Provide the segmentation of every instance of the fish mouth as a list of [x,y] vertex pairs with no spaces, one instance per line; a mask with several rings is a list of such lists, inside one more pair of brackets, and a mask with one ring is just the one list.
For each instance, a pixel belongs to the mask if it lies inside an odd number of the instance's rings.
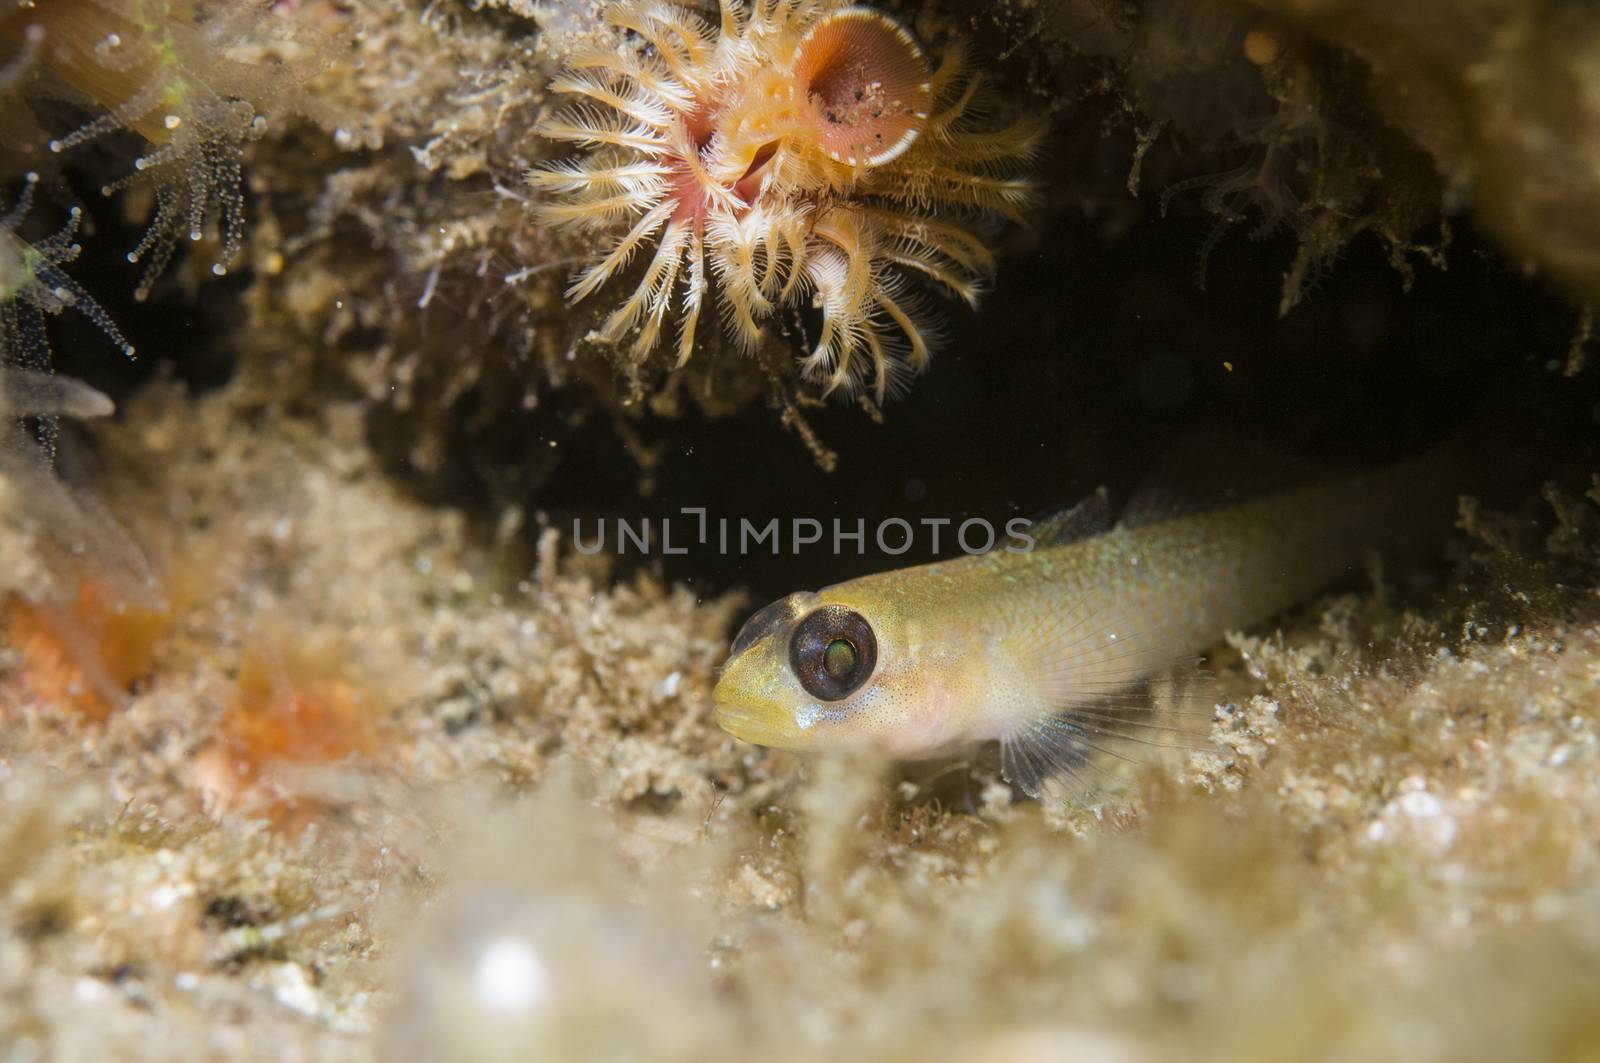
[[773,713],[769,711],[751,710],[749,706],[719,699],[714,704],[715,720],[722,729],[737,739],[757,745],[775,748],[788,748],[793,746],[792,738],[783,728],[774,726],[772,721]]

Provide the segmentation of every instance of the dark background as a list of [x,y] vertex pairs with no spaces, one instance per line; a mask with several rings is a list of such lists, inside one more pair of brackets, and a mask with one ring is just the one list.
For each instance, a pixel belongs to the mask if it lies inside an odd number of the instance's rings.
[[[1296,249],[1290,235],[1253,242],[1242,225],[1223,237],[1201,272],[1200,249],[1217,222],[1194,202],[1176,201],[1169,217],[1160,218],[1147,191],[1137,220],[1112,235],[1106,218],[1061,208],[1007,257],[977,314],[947,301],[948,341],[906,398],[887,404],[881,425],[855,406],[834,402],[807,417],[841,461],[826,473],[772,410],[758,401],[733,418],[647,418],[634,427],[663,457],[646,473],[607,418],[590,418],[557,434],[534,415],[504,423],[506,434],[559,436],[561,459],[523,503],[536,518],[569,532],[578,517],[591,540],[597,518],[658,521],[685,506],[706,506],[713,518],[784,519],[784,554],[723,555],[702,547],[684,556],[623,559],[622,570],[643,563],[708,595],[743,586],[756,602],[930,557],[925,528],[911,553],[886,558],[871,541],[871,530],[884,518],[986,518],[996,526],[1072,504],[1101,483],[1125,494],[1153,462],[1195,435],[1225,434],[1334,467],[1378,465],[1414,453],[1485,416],[1507,426],[1504,459],[1531,494],[1542,478],[1567,472],[1518,456],[1525,448],[1578,447],[1593,437],[1600,365],[1569,379],[1559,373],[1579,315],[1557,294],[1514,270],[1458,218],[1445,272],[1414,258],[1415,286],[1408,293],[1378,238],[1359,236],[1285,318],[1277,316],[1281,284]],[[141,354],[132,366],[81,315],[65,314],[49,323],[59,369],[122,397],[164,364],[199,391],[223,382],[232,368],[228,331],[246,275],[208,282],[190,303],[169,273],[146,304],[130,298],[137,270],[119,257],[139,236],[97,202],[98,231],[69,272],[100,300]],[[794,517],[867,521],[866,552],[835,556],[826,544],[791,554],[786,521]],[[462,506],[493,528],[498,497],[468,475],[453,474],[445,492],[425,492],[428,499]],[[694,529],[692,518],[677,517],[675,539]],[[493,461],[467,455],[460,469]]]
[[[1328,468],[1371,467],[1422,451],[1477,421],[1511,422],[1503,460],[1531,491],[1548,471],[1523,451],[1586,438],[1593,423],[1595,369],[1570,380],[1560,375],[1577,316],[1560,299],[1514,273],[1459,224],[1447,273],[1421,263],[1409,294],[1378,240],[1363,236],[1286,319],[1277,316],[1281,277],[1295,251],[1291,240],[1225,239],[1212,258],[1204,291],[1198,283],[1198,248],[1215,222],[1204,215],[1150,222],[1109,244],[1082,218],[1062,217],[1040,236],[1039,249],[1009,259],[977,315],[953,308],[950,343],[905,399],[888,405],[881,425],[849,405],[822,410],[811,422],[842,460],[830,475],[762,407],[715,423],[647,425],[647,434],[668,444],[648,498],[637,496],[638,469],[618,440],[591,439],[593,463],[568,462],[540,500],[564,530],[579,512],[592,542],[597,502],[613,498],[617,514],[658,520],[690,505],[761,524],[774,515],[785,519],[785,555],[721,556],[710,550],[655,561],[669,577],[688,579],[707,592],[746,585],[758,603],[797,589],[811,589],[878,569],[931,559],[923,529],[916,549],[899,558],[879,554],[870,532],[884,518],[984,517],[1000,528],[1012,516],[1034,517],[1077,501],[1102,483],[1126,495],[1158,460],[1196,435],[1236,437],[1246,446],[1298,455]],[[798,516],[868,522],[866,556],[815,545],[798,557],[788,553],[788,519]],[[673,536],[694,530],[692,518],[677,519]]]

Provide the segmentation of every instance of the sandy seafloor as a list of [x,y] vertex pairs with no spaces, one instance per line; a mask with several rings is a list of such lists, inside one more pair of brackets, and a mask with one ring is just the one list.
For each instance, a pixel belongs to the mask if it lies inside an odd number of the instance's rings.
[[[1459,542],[1444,606],[1408,607],[1391,584],[1331,597],[1215,656],[1222,697],[1212,736],[1234,754],[1146,770],[1119,793],[1059,808],[1018,802],[989,776],[942,795],[861,760],[803,762],[736,743],[711,721],[708,694],[737,602],[697,600],[644,575],[613,585],[549,533],[528,578],[504,588],[458,513],[409,502],[373,467],[348,408],[288,409],[268,379],[248,375],[196,401],[171,384],[150,386],[103,435],[130,528],[165,528],[170,619],[131,695],[99,726],[36,696],[42,657],[6,656],[0,892],[0,1024],[9,1058],[643,1058],[1284,1059],[1583,1059],[1597,1043],[1600,635],[1590,593],[1552,588],[1557,575],[1593,564],[1597,516],[1591,502],[1564,496],[1547,542],[1513,559],[1506,525],[1479,514]],[[269,692],[246,704],[241,675],[254,655]]]
[[[710,692],[735,624],[752,606],[743,576],[709,568],[711,591],[653,563],[619,566],[579,554],[551,512],[601,514],[703,477],[706,498],[741,481],[766,505],[796,464],[850,506],[879,494],[874,451],[934,455],[970,485],[972,510],[1031,477],[1086,483],[1062,458],[1173,438],[1202,414],[1373,460],[1413,451],[1510,375],[1585,408],[1595,372],[1565,340],[1597,286],[1588,217],[1600,96],[1535,92],[1551,65],[1592,87],[1600,26],[1576,4],[1542,24],[1513,3],[1484,3],[1475,22],[1440,4],[1124,4],[1121,21],[1078,22],[1097,3],[1051,3],[998,82],[1057,123],[1038,230],[995,246],[1027,253],[902,404],[823,417],[784,374],[792,351],[762,362],[710,341],[683,376],[606,358],[585,335],[603,308],[568,312],[559,297],[572,250],[529,222],[519,177],[549,150],[528,132],[563,48],[599,32],[585,4],[274,4],[326,24],[362,60],[254,101],[273,121],[243,155],[250,224],[230,280],[210,276],[213,232],[135,307],[118,240],[141,231],[150,194],[104,214],[73,269],[140,343],[143,379],[115,381],[117,417],[63,429],[62,480],[104,506],[151,559],[152,588],[104,548],[64,561],[34,499],[0,484],[0,1059],[1086,1060],[1544,1060],[1600,1057],[1600,497],[1581,429],[1501,503],[1468,500],[1440,558],[1375,561],[1365,579],[1213,647],[1192,727],[1220,752],[1160,758],[1066,804],[1023,800],[982,760],[931,774],[859,757],[807,760],[738,743],[714,724]],[[1196,287],[1193,253],[1215,218],[1147,239],[1167,201],[1130,197],[1129,159],[1145,160],[1154,186],[1215,168],[1216,111],[1180,107],[1225,74],[1288,146],[1382,144],[1317,168],[1453,217],[1462,242],[1442,274],[1414,229],[1308,202],[1278,242],[1220,241],[1210,289]],[[1283,207],[1310,170],[1261,176],[1245,142],[1240,218]],[[1034,7],[917,22],[970,29],[980,54]],[[95,379],[104,336],[64,340],[51,322],[62,370]],[[140,149],[68,158],[68,181],[110,180]],[[1280,324],[1279,300],[1303,295],[1288,263],[1320,277]],[[853,426],[817,442],[801,415]],[[751,583],[838,575],[795,565]]]

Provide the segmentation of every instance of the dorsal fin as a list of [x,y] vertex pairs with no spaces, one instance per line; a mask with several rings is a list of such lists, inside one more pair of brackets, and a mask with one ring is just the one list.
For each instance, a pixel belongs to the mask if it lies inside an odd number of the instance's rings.
[[1184,440],[1151,468],[1120,510],[1112,504],[1109,490],[1103,485],[1074,506],[1033,519],[1028,528],[1035,549],[1065,545],[1106,533],[1114,527],[1130,529],[1206,513],[1313,484],[1328,477],[1330,471],[1310,462],[1280,453],[1259,444],[1222,435],[1197,435]]
[[1111,508],[1107,488],[1100,487],[1074,506],[1035,520],[1029,526],[1028,533],[1033,540],[1033,549],[1063,545],[1105,533],[1111,526]]
[[1149,470],[1117,516],[1118,527],[1135,528],[1215,511],[1309,485],[1328,477],[1329,471],[1308,461],[1292,457],[1257,443],[1223,435],[1199,435],[1188,437],[1172,449]]

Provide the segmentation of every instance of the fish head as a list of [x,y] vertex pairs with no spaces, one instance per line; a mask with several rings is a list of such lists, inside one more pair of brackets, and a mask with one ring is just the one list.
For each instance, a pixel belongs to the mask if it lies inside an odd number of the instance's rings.
[[753,614],[735,638],[713,693],[718,724],[739,739],[774,748],[810,752],[867,745],[907,759],[932,754],[946,743],[942,707],[962,702],[933,678],[943,673],[921,666],[917,626],[901,603],[873,591],[868,581],[854,581],[815,592],[799,592],[778,600]]

